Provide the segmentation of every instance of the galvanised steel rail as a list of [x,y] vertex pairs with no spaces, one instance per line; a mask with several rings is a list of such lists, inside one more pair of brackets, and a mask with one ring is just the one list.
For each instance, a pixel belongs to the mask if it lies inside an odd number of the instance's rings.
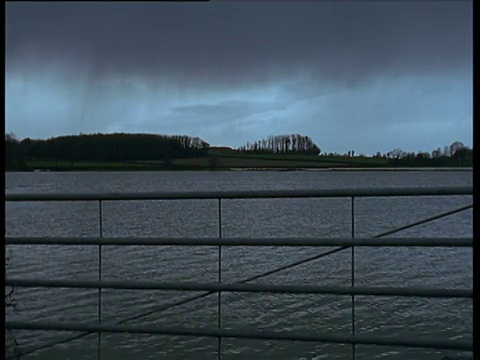
[[31,287],[65,288],[106,289],[129,290],[159,290],[182,291],[210,291],[219,292],[223,291],[234,292],[259,293],[304,294],[358,295],[395,296],[434,297],[457,298],[473,298],[473,291],[469,289],[434,289],[413,287],[409,288],[399,287],[351,287],[329,286],[299,285],[275,285],[224,283],[166,282],[143,281],[127,280],[105,280],[101,281],[83,280],[70,280],[66,279],[56,280],[28,279],[6,279],[5,286]]
[[[354,246],[425,246],[470,247],[474,244],[471,238],[448,239],[440,238],[428,238],[414,239],[410,238],[378,239],[379,237],[396,232],[474,207],[470,205],[384,233],[368,239],[355,238],[354,197],[429,196],[472,195],[473,191],[472,187],[444,187],[440,188],[405,188],[280,191],[200,192],[141,193],[37,194],[6,194],[6,201],[99,201],[99,238],[6,238],[6,244],[25,245],[39,244],[48,245],[99,245],[99,254],[98,281],[51,280],[37,279],[6,279],[6,286],[43,287],[77,287],[98,289],[98,324],[69,324],[54,322],[30,322],[6,321],[6,329],[62,330],[98,332],[98,358],[101,358],[101,332],[119,332],[218,337],[218,358],[221,356],[221,337],[261,339],[294,340],[352,344],[352,357],[355,358],[355,344],[369,344],[473,351],[473,346],[470,342],[433,339],[384,339],[377,336],[364,336],[355,334],[355,295],[386,296],[405,296],[473,298],[473,291],[469,289],[439,289],[372,287],[354,287]],[[319,197],[351,197],[352,237],[347,239],[270,238],[266,239],[222,238],[221,207],[221,199],[296,198],[316,198]],[[304,293],[350,295],[352,299],[352,335],[348,336],[302,333],[279,333],[257,332],[246,330],[226,330],[221,327],[221,291],[288,293]],[[337,249],[283,267],[255,277],[256,278],[282,270],[348,248],[352,248],[352,287],[244,284],[248,280],[232,284],[221,283],[221,246],[341,246]],[[170,200],[174,199],[218,199],[219,238],[191,238],[175,239],[169,238],[103,238],[102,219],[102,201],[131,200]],[[195,291],[203,290],[209,292],[191,299],[199,298],[214,293],[218,293],[218,314],[217,329],[166,329],[146,327],[134,327],[122,325],[102,325],[101,306],[101,292],[102,288],[119,289],[145,289]],[[101,247],[109,245],[173,245],[218,246],[218,283],[170,283],[127,281],[101,281]],[[178,302],[172,306],[189,301]]]
[[462,187],[415,187],[393,188],[364,188],[350,189],[298,190],[276,190],[254,191],[219,191],[215,192],[211,191],[199,192],[146,192],[124,193],[51,193],[25,194],[6,194],[6,201],[98,201],[153,200],[212,199],[248,199],[271,198],[301,198],[362,197],[423,196],[468,195],[473,195],[473,187],[469,186]]
[[363,335],[357,335],[353,336],[310,332],[278,332],[246,330],[238,330],[207,328],[199,328],[195,329],[174,327],[162,328],[154,326],[99,325],[41,322],[7,322],[7,326],[12,329],[71,331],[106,332],[113,333],[150,334],[167,335],[180,335],[185,336],[253,339],[303,341],[311,341],[331,343],[394,346],[411,347],[471,351],[471,343],[466,341],[439,340],[427,338],[402,337],[402,339],[381,338],[377,336]]
[[143,246],[154,246],[158,245],[167,246],[230,246],[234,247],[239,246],[248,246],[252,247],[267,246],[293,247],[304,246],[314,247],[337,246],[374,247],[402,247],[409,246],[432,247],[473,247],[473,238],[388,238],[384,239],[378,238],[302,238],[231,238],[224,239],[214,238],[143,238],[105,237],[101,238],[95,237],[64,237],[60,238],[38,237],[13,237],[6,239],[6,245],[95,245],[126,246],[130,245]]

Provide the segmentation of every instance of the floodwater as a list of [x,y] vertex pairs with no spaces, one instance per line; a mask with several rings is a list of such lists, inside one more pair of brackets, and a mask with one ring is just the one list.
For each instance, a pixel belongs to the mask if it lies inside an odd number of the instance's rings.
[[[319,189],[348,188],[470,186],[473,181],[471,171],[309,171],[289,172],[267,171],[233,171],[229,172],[80,172],[6,173],[6,193],[190,191]],[[288,199],[222,200],[221,228],[223,237],[351,237],[351,198],[330,199]],[[281,331],[306,331],[351,335],[351,296],[233,293],[221,294],[221,321],[224,328]],[[442,339],[472,341],[472,299],[356,296],[355,301],[355,333],[397,338],[408,337],[438,337]],[[384,248],[355,248],[355,286],[420,286],[438,288],[472,288],[472,250],[468,248]],[[102,203],[102,233],[107,237],[216,237],[219,231],[217,200],[177,200],[173,201],[111,201]],[[191,247],[103,246],[102,251],[102,280],[134,280],[216,282],[218,278],[218,247]],[[214,294],[159,312],[160,306],[199,294],[194,292],[121,290],[102,290],[102,323],[118,324],[192,327],[217,327],[218,295]],[[86,202],[6,202],[6,236],[90,237],[99,235],[99,203]],[[29,278],[98,280],[98,246],[37,246],[7,246],[6,253],[10,259],[6,270],[9,278]],[[355,237],[370,236],[472,203],[472,196],[433,197],[355,198]],[[15,311],[7,310],[7,320],[54,321],[93,323],[98,321],[98,291],[85,289],[16,288],[14,294],[18,304]],[[116,334],[103,333],[101,339],[101,359],[217,359],[217,338],[174,336]],[[303,342],[226,339],[221,340],[222,359],[348,359],[352,357],[352,345]],[[240,281],[307,257],[333,249],[326,247],[223,247],[222,252],[222,282]],[[249,283],[332,285],[351,286],[351,253],[348,249],[293,268],[254,280]],[[405,237],[472,237],[472,211],[468,210],[390,236]],[[356,345],[355,359],[440,359],[445,356],[473,358],[471,353],[415,348]],[[92,334],[21,357],[27,359],[93,359],[97,357],[97,334]],[[14,331],[20,351],[82,333],[46,331]]]

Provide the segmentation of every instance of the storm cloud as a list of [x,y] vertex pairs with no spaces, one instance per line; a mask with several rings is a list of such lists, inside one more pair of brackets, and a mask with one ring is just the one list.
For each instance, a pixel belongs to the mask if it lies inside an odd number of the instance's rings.
[[323,150],[343,152],[351,149],[369,154],[399,147],[412,151],[429,150],[459,140],[472,145],[472,3],[467,1],[455,2],[232,2],[224,1],[207,3],[6,3],[6,129],[22,137],[42,138],[64,134],[119,131],[187,134],[200,137],[212,144],[236,146],[272,134],[299,132],[311,136]]

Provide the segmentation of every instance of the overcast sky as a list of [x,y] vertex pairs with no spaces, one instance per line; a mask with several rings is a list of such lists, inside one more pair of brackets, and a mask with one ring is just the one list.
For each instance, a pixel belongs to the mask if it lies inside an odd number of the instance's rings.
[[18,138],[46,138],[66,134],[123,132],[196,135],[213,145],[239,146],[272,134],[299,133],[310,136],[323,151],[344,153],[351,149],[368,155],[400,148],[406,151],[433,150],[458,140],[469,146],[473,143],[472,84],[472,1],[467,1],[275,2],[246,2],[216,1],[211,3],[99,2],[72,3],[12,2],[6,4],[6,131],[15,133]]

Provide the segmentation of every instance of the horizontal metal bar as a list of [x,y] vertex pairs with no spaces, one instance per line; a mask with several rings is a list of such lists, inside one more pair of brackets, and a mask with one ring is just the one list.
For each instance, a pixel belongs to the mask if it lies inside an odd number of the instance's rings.
[[188,328],[172,327],[164,328],[148,326],[108,325],[49,322],[36,322],[6,321],[6,329],[17,330],[39,330],[74,331],[150,334],[181,336],[214,337],[271,340],[308,341],[332,343],[391,346],[414,347],[470,351],[474,350],[472,341],[454,341],[446,339],[419,338],[417,337],[387,338],[383,336],[365,335],[357,335],[323,334],[312,332],[279,332],[244,330],[238,330],[211,328]]
[[436,196],[459,195],[473,195],[473,186],[463,186],[461,187],[413,187],[391,188],[367,188],[345,189],[281,190],[249,191],[228,191],[184,192],[149,192],[127,193],[48,193],[26,194],[5,194],[5,201],[61,201],[118,200],[171,200],[175,199],[179,200],[184,199],[246,199],[269,198],[300,198],[353,197],[373,197],[396,196]]
[[469,289],[439,289],[396,287],[351,287],[329,286],[303,285],[281,285],[259,284],[219,283],[169,282],[136,281],[130,280],[73,280],[65,279],[55,280],[33,279],[24,279],[15,278],[11,279],[5,279],[5,286],[32,287],[66,288],[119,289],[148,290],[195,291],[218,291],[241,292],[257,293],[261,292],[268,293],[315,294],[354,295],[399,296],[437,297],[458,298],[473,298],[473,291]]
[[324,238],[320,239],[312,238],[205,238],[108,238],[73,237],[65,238],[35,237],[7,237],[5,240],[7,245],[102,245],[131,246],[135,245],[150,246],[158,245],[165,246],[267,246],[353,246],[376,247],[398,246],[403,247],[419,246],[422,247],[473,247],[473,238],[359,238]]

